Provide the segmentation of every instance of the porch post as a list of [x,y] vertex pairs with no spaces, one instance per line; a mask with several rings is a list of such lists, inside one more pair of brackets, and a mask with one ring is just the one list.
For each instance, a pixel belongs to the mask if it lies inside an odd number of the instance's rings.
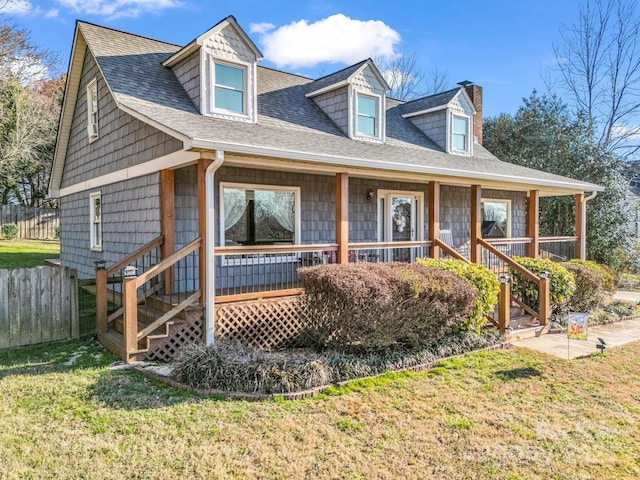
[[473,263],[481,263],[481,247],[477,240],[482,237],[482,224],[481,201],[482,190],[480,185],[471,185],[471,216],[470,239],[470,261]]
[[575,194],[575,234],[577,238],[575,248],[575,258],[583,260],[586,258],[585,243],[586,228],[585,227],[585,210],[584,193]]
[[[175,252],[174,197],[175,190],[174,175],[174,171],[166,169],[160,171],[160,187],[161,231],[163,236],[162,253],[162,259],[165,259]],[[171,266],[164,274],[164,290],[165,294],[173,294],[174,286],[175,269]]]
[[527,213],[526,236],[532,239],[529,245],[528,255],[532,258],[537,258],[539,253],[539,190],[530,190],[527,201]]
[[205,253],[208,244],[207,241],[206,216],[207,212],[206,183],[206,173],[207,169],[212,162],[212,159],[200,158],[198,162],[197,173],[198,203],[198,233],[201,239],[201,248],[199,256],[199,286],[201,294],[200,299],[201,306],[205,306],[206,302],[206,257]]
[[434,181],[430,181],[428,185],[428,200],[429,204],[428,209],[428,219],[429,223],[428,228],[428,238],[431,243],[431,258],[436,259],[440,257],[440,248],[434,244],[434,240],[439,239],[440,228],[439,223],[440,199],[440,182]]
[[348,252],[348,231],[349,227],[348,218],[349,179],[348,173],[336,173],[336,195],[335,199],[336,211],[336,242],[338,246],[337,258],[336,259],[337,263],[348,263],[349,259]]

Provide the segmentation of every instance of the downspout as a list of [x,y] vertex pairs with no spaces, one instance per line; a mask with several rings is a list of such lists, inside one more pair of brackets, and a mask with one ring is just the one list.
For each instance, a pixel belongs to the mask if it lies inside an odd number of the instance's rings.
[[583,207],[583,212],[581,224],[580,229],[581,229],[580,236],[581,247],[582,257],[580,260],[586,260],[586,236],[587,216],[586,203],[596,197],[598,191],[592,191],[590,195],[583,197],[582,201]]
[[216,150],[214,160],[207,168],[205,174],[206,214],[205,220],[206,244],[202,246],[205,250],[206,270],[205,305],[205,344],[208,346],[214,344],[215,298],[215,257],[214,253],[215,239],[215,203],[214,180],[215,172],[221,167],[224,162],[224,150]]

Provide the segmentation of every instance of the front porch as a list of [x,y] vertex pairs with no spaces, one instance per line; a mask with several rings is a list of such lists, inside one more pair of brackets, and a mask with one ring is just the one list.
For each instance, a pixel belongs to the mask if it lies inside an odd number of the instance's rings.
[[[540,237],[538,226],[540,190],[497,190],[498,184],[461,186],[445,184],[436,178],[422,179],[425,183],[409,182],[390,184],[367,177],[338,172],[333,175],[333,218],[320,220],[325,237],[300,228],[303,224],[312,230],[314,223],[302,220],[313,215],[314,200],[307,201],[304,193],[298,193],[292,238],[283,240],[230,242],[222,208],[214,199],[224,202],[224,187],[245,188],[248,183],[226,183],[226,176],[215,182],[215,194],[207,193],[206,171],[211,162],[203,158],[196,167],[197,230],[191,243],[178,242],[180,218],[176,208],[176,189],[183,188],[176,178],[180,171],[168,170],[161,172],[162,232],[157,239],[116,264],[97,272],[98,338],[126,361],[147,358],[158,342],[174,343],[159,349],[171,353],[179,347],[179,342],[201,339],[211,343],[213,335],[264,348],[285,347],[298,330],[296,297],[302,293],[298,283],[298,267],[330,263],[412,261],[419,257],[441,258],[452,257],[484,265],[500,276],[515,268],[524,270],[510,258],[516,256],[544,257],[559,261],[584,257],[584,194],[575,194],[577,235],[562,237]],[[509,214],[507,232],[521,235],[483,239],[483,223],[488,222],[482,208],[487,198],[501,197],[517,205],[518,213]],[[544,327],[549,317],[548,281],[527,272],[540,289],[540,304],[537,311],[521,306]],[[509,327],[512,301],[507,284],[502,283],[498,315],[487,319],[503,332]],[[334,237],[325,243],[312,242],[311,238],[326,239]],[[454,206],[449,199],[458,192]],[[244,173],[237,167],[231,174]],[[248,214],[243,222],[253,222]],[[330,177],[324,174],[320,180],[327,181]],[[213,211],[214,220],[206,217]]]

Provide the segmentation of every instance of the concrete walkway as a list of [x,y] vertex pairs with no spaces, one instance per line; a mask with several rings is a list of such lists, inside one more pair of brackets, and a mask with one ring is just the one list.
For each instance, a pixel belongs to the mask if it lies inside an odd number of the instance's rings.
[[[571,359],[590,355],[600,351],[595,347],[599,343],[598,338],[602,338],[606,343],[608,348],[616,347],[628,343],[640,340],[640,319],[634,319],[607,325],[588,327],[588,337],[586,341],[576,340],[568,340],[566,333],[552,334],[544,334],[538,337],[525,339],[512,342],[513,346],[528,348],[565,359]],[[640,301],[640,293],[633,292],[617,291],[613,298],[636,302]]]

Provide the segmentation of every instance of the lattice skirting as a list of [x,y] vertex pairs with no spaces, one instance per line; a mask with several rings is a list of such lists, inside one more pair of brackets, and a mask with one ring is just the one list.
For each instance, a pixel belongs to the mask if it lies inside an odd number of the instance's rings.
[[231,342],[262,349],[283,348],[291,346],[302,328],[300,317],[303,313],[299,296],[291,296],[272,299],[267,299],[216,305],[215,310],[215,333],[217,338],[225,339]]
[[169,336],[165,338],[152,340],[150,349],[145,356],[147,360],[154,361],[170,361],[183,346],[188,343],[198,343],[202,342],[203,336],[203,327],[204,323],[203,312],[202,308],[187,308],[185,311],[185,320],[181,322],[171,325]]

